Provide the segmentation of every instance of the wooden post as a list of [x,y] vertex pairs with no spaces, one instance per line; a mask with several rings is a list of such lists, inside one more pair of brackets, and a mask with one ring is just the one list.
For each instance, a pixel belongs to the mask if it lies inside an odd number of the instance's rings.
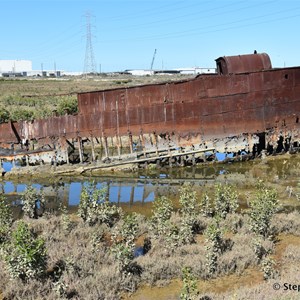
[[108,137],[104,136],[104,142],[105,156],[108,157],[109,157],[108,147],[108,143],[107,138]]
[[[116,138],[116,142],[118,154],[119,158],[121,155],[121,145],[119,136],[117,134]],[[113,146],[113,143],[112,144]]]
[[129,144],[130,148],[130,152],[132,155],[133,151],[133,143],[132,136],[131,132],[127,133],[129,134],[129,138],[130,146]]
[[153,133],[154,137],[156,151],[156,155],[158,155],[158,138],[156,133],[155,132]]
[[192,164],[194,167],[196,163],[195,160],[195,154],[192,154]]
[[144,156],[146,156],[145,141],[145,139],[142,131],[142,129],[140,133],[141,141],[142,149]]
[[94,140],[92,134],[91,136],[91,145],[92,157],[92,161],[95,161],[95,155]]
[[78,142],[79,152],[80,162],[83,163],[83,151],[82,138],[80,137],[78,137]]
[[133,185],[131,190],[130,197],[130,203],[129,201],[130,205],[131,206],[134,202],[134,187]]
[[118,196],[117,194],[118,200],[118,205],[120,203],[121,193],[121,182],[120,185],[118,189]]

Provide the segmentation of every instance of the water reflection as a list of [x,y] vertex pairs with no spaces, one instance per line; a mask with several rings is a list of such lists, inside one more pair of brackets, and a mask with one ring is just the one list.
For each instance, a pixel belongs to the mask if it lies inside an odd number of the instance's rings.
[[[133,210],[139,207],[141,211],[158,196],[163,195],[177,197],[180,186],[185,182],[193,182],[195,191],[202,191],[204,185],[212,185],[216,182],[226,182],[238,186],[239,193],[245,192],[249,193],[254,186],[258,177],[270,183],[278,190],[281,198],[289,201],[288,205],[291,204],[289,200],[295,200],[297,195],[300,195],[300,184],[299,180],[300,170],[300,155],[296,155],[290,158],[275,159],[270,161],[261,161],[261,160],[242,162],[238,162],[230,164],[216,164],[204,166],[168,169],[168,171],[156,170],[149,172],[143,170],[138,173],[127,175],[123,177],[114,177],[113,175],[105,177],[101,176],[73,178],[62,178],[53,182],[48,181],[44,182],[38,180],[31,179],[25,182],[0,181],[0,193],[7,194],[8,198],[15,203],[19,203],[21,197],[21,193],[25,191],[27,185],[32,185],[39,190],[42,189],[46,198],[47,207],[55,209],[62,203],[70,208],[75,208],[79,205],[80,199],[80,194],[84,185],[90,182],[95,182],[98,189],[106,186],[108,190],[108,197],[111,202],[120,205],[125,205]],[[288,198],[286,192],[287,186],[292,187],[293,191],[292,197]],[[11,167],[11,163],[3,163],[3,167],[8,171]],[[240,197],[245,200],[248,197]]]

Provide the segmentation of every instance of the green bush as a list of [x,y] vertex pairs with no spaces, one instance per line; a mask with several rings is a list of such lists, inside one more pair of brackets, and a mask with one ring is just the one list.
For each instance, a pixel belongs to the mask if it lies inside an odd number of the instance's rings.
[[218,258],[222,252],[223,246],[223,234],[220,228],[219,222],[217,219],[213,219],[213,220],[207,227],[204,233],[206,246],[205,245],[206,251],[206,265],[209,275],[213,275],[216,272],[217,268],[217,264]]
[[212,202],[210,198],[206,192],[205,192],[201,199],[200,204],[200,211],[203,216],[208,217],[212,217],[214,214],[214,210],[212,204]]
[[36,236],[30,229],[28,225],[21,220],[17,225],[16,229],[12,233],[10,242],[5,245],[4,250],[4,258],[8,272],[9,272],[12,278],[19,278],[23,281],[27,281],[33,278],[40,279],[44,274],[46,270],[47,262],[47,257],[45,243],[44,239]]
[[13,121],[26,121],[24,120],[30,121],[34,119],[34,116],[35,112],[33,108],[32,109],[28,109],[20,107],[17,109],[12,109],[10,115],[10,119]]
[[74,114],[78,112],[78,105],[77,98],[73,96],[65,96],[60,99],[58,103],[57,110],[60,115],[69,114]]
[[225,219],[228,213],[235,213],[238,207],[238,199],[236,191],[234,190],[232,186],[228,185],[217,184],[215,187],[215,214],[218,215],[224,219]]
[[90,184],[83,187],[80,197],[80,202],[78,210],[78,216],[82,218],[84,222],[91,226],[95,225],[97,223],[103,223],[111,227],[117,221],[121,218],[122,214],[122,210],[116,206],[111,204],[107,198],[107,189],[103,187],[100,191],[96,188],[95,184]]
[[194,300],[199,299],[199,292],[197,289],[197,281],[194,275],[193,275],[190,267],[184,267],[182,270],[182,276],[183,286],[181,290],[180,296],[180,300]]
[[11,209],[9,205],[5,203],[6,199],[5,199],[4,195],[0,195],[0,244],[6,241],[9,235],[11,228],[11,226],[13,222],[12,213]]
[[136,237],[138,230],[137,216],[136,213],[128,215],[124,217],[123,222],[121,226],[116,226],[112,234],[112,238],[113,244],[111,250],[115,257],[118,263],[118,269],[125,277],[130,271],[130,265],[134,257],[134,249],[135,245],[134,241]]
[[0,123],[4,123],[9,121],[10,119],[10,114],[8,110],[3,107],[0,107]]
[[250,227],[253,232],[266,238],[270,237],[272,234],[271,222],[272,218],[279,208],[279,202],[277,198],[277,191],[271,188],[267,188],[263,182],[259,181],[257,185],[257,192],[255,197],[249,201],[250,211]]
[[[43,193],[38,191],[34,188],[32,186],[28,186],[22,196],[22,204],[23,202],[22,211],[23,209],[25,215],[30,218],[38,218],[39,214],[38,211],[43,212],[45,200],[44,195]],[[39,210],[39,205],[40,207],[40,209]]]
[[172,201],[168,198],[164,196],[156,198],[153,204],[152,216],[150,222],[150,226],[151,230],[155,237],[161,236],[165,234],[169,226],[169,223],[173,209]]
[[197,218],[199,210],[199,206],[197,196],[195,191],[193,191],[193,186],[189,183],[185,183],[180,190],[179,202],[181,206],[180,210],[181,216],[181,221],[179,234],[180,236],[180,240],[182,244],[188,244],[194,241],[194,237],[193,236]]

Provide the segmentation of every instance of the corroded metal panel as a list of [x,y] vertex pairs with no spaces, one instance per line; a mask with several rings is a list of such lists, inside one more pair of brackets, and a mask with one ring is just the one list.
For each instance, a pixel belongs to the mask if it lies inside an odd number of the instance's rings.
[[216,60],[218,74],[223,75],[243,73],[262,71],[271,69],[272,67],[271,61],[269,57],[266,53],[261,53],[259,54],[255,54],[232,56],[227,56],[221,57]]
[[[145,134],[160,136],[161,145],[164,136],[172,136],[172,142],[177,145],[191,145],[203,143],[211,145],[218,139],[218,145],[230,141],[231,149],[236,136],[239,144],[248,146],[256,141],[258,133],[271,132],[273,137],[289,131],[298,139],[300,110],[300,67],[276,69],[271,69],[269,57],[263,54],[245,55],[247,56],[225,57],[222,61],[227,69],[228,75],[199,75],[193,79],[156,84],[82,93],[78,94],[79,114],[71,116],[54,117],[42,120],[35,120],[31,122],[21,122],[14,124],[14,130],[10,124],[0,124],[0,141],[19,143],[19,138],[43,140],[40,142],[49,143],[49,140],[60,138],[62,144],[64,139],[80,137],[118,137]],[[251,137],[251,143],[244,140],[248,133]]]

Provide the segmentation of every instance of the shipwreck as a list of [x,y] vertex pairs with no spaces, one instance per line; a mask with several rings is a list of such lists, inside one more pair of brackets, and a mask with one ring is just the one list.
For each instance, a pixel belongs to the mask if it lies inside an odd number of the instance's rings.
[[216,153],[232,153],[234,157],[253,156],[259,155],[263,151],[267,154],[298,150],[300,145],[300,67],[273,68],[269,57],[265,52],[245,55],[226,56],[216,59],[217,74],[202,74],[190,79],[178,81],[78,93],[79,114],[30,121],[14,122],[0,124],[0,159],[14,161],[18,158],[28,165],[37,163],[66,164],[100,160],[95,148],[100,145],[103,152],[100,161],[104,165],[134,163],[145,164],[153,162],[183,165],[213,159]]

